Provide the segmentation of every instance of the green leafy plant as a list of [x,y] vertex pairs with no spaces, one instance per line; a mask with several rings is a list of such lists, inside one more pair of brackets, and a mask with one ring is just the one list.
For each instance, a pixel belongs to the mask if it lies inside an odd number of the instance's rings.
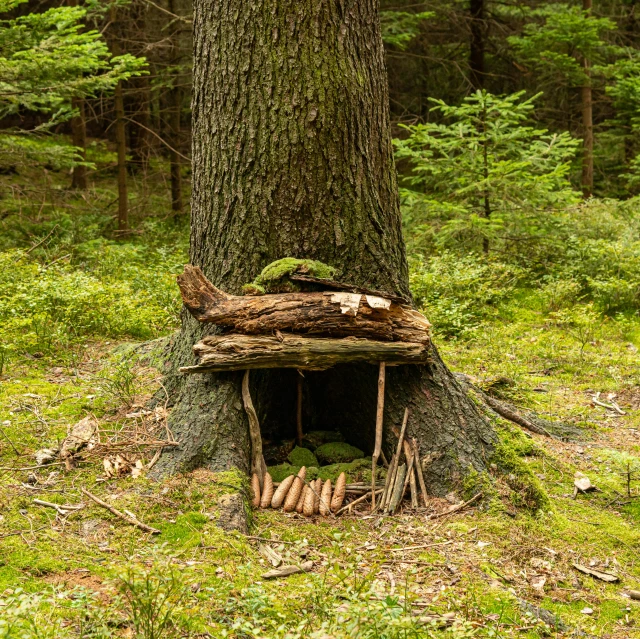
[[405,49],[412,40],[419,34],[421,25],[426,20],[434,16],[434,12],[423,12],[413,13],[402,11],[385,10],[380,12],[380,20],[383,40],[387,45],[391,45],[401,50]]
[[143,639],[161,639],[165,637],[175,636],[178,615],[189,591],[186,581],[180,569],[172,563],[171,558],[160,557],[155,559],[151,566],[135,563],[129,563],[116,574],[115,585],[122,598],[127,615],[131,622],[136,637]]
[[520,60],[538,71],[546,79],[556,82],[568,83],[573,86],[582,86],[591,82],[590,76],[586,72],[582,61],[586,59],[593,64],[605,61],[607,54],[622,51],[604,41],[604,34],[616,29],[616,23],[611,19],[598,17],[578,6],[561,3],[544,5],[530,13],[533,19],[524,26],[522,35],[509,37],[508,42],[514,49]]
[[[34,130],[6,129],[0,132],[0,155],[3,165],[14,166],[35,161],[48,162],[59,168],[69,168],[82,162],[74,148],[49,138],[45,135],[53,126],[70,118],[75,112],[72,106],[72,98],[94,96],[112,91],[118,82],[141,73],[146,60],[128,54],[112,57],[105,41],[98,31],[85,28],[83,21],[88,14],[84,7],[53,7],[41,13],[32,13],[0,20],[0,119],[24,110],[46,115],[45,119]],[[0,0],[0,15],[10,12],[27,0]]]
[[412,171],[401,192],[413,224],[420,224],[421,220],[430,220],[439,227],[435,232],[436,242],[476,250],[480,245],[488,252],[490,242],[500,238],[504,241],[517,240],[523,235],[539,233],[549,212],[576,201],[577,197],[568,180],[570,163],[576,152],[577,142],[566,133],[556,134],[526,124],[533,114],[535,98],[524,100],[522,92],[503,97],[480,91],[468,97],[458,106],[450,106],[439,100],[432,100],[434,116],[442,118],[442,122],[407,126],[408,138],[395,141],[397,158],[410,164]]

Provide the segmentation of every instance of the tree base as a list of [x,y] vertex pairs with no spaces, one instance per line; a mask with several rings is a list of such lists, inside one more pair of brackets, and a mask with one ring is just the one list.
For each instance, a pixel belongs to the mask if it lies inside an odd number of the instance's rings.
[[[409,407],[410,415],[407,434],[417,440],[428,491],[431,495],[441,496],[460,486],[463,478],[471,470],[484,472],[497,438],[492,427],[441,360],[435,346],[429,345],[429,364],[396,366],[387,370],[382,449],[390,459],[397,442],[391,428],[400,428],[405,408]],[[242,404],[242,372],[222,372],[181,375],[176,371],[180,365],[192,362],[191,347],[200,328],[189,318],[188,323],[193,330],[182,331],[172,348],[170,358],[175,371],[165,381],[170,407],[169,427],[181,446],[164,451],[153,472],[158,477],[203,467],[216,471],[238,468],[248,474],[250,470],[251,454],[248,419]],[[304,375],[303,430],[339,430],[347,441],[371,455],[375,445],[378,368],[370,364],[345,364],[323,371],[306,371]],[[297,437],[297,371],[275,369],[252,371],[250,391],[258,416],[263,439],[273,441]]]

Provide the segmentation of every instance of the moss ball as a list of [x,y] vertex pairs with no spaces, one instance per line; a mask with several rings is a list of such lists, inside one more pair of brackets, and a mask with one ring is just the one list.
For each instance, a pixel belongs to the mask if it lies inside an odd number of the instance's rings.
[[313,451],[323,444],[333,442],[344,442],[344,437],[339,431],[310,431],[304,435],[302,442],[303,446]]
[[364,457],[363,451],[345,442],[331,442],[321,445],[316,449],[315,454],[322,464],[348,463]]
[[295,466],[317,467],[319,464],[316,456],[310,449],[296,446],[288,455],[288,461]]

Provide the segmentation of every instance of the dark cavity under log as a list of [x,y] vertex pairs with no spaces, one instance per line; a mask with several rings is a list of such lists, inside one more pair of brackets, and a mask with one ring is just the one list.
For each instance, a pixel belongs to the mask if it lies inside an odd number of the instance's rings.
[[186,265],[184,273],[178,276],[177,280],[185,306],[199,322],[209,322],[244,334],[271,334],[276,331],[288,331],[293,333],[331,337],[344,337],[351,336],[375,340],[408,342],[428,344],[430,323],[422,314],[406,305],[381,297],[356,293],[345,293],[333,291],[271,294],[256,296],[232,296],[218,289],[205,277],[200,268]]
[[184,373],[196,373],[264,368],[293,368],[307,370],[324,370],[338,364],[361,362],[384,362],[390,366],[396,364],[419,364],[428,362],[428,349],[425,344],[402,342],[386,342],[350,337],[339,339],[308,337],[284,334],[280,337],[261,335],[226,334],[207,336],[195,345],[193,349],[198,361],[197,365],[181,367],[180,371]]

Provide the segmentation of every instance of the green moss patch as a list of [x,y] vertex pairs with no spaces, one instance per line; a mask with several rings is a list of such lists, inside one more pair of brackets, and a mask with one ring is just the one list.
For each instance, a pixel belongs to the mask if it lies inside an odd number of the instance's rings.
[[344,442],[344,436],[338,431],[312,431],[305,434],[302,441],[303,446],[313,451],[314,451],[320,446],[326,443],[335,442]]
[[318,460],[312,451],[306,448],[296,446],[288,456],[288,460],[292,465],[297,466],[318,467]]
[[332,279],[338,271],[333,267],[315,260],[286,257],[273,262],[266,266],[254,281],[242,287],[245,294],[254,295],[266,293],[289,292],[300,290],[300,286],[296,283],[289,280],[288,277],[293,274],[307,275],[323,279]]
[[345,442],[331,442],[321,445],[316,449],[315,454],[320,461],[325,464],[348,463],[364,457],[363,451]]

